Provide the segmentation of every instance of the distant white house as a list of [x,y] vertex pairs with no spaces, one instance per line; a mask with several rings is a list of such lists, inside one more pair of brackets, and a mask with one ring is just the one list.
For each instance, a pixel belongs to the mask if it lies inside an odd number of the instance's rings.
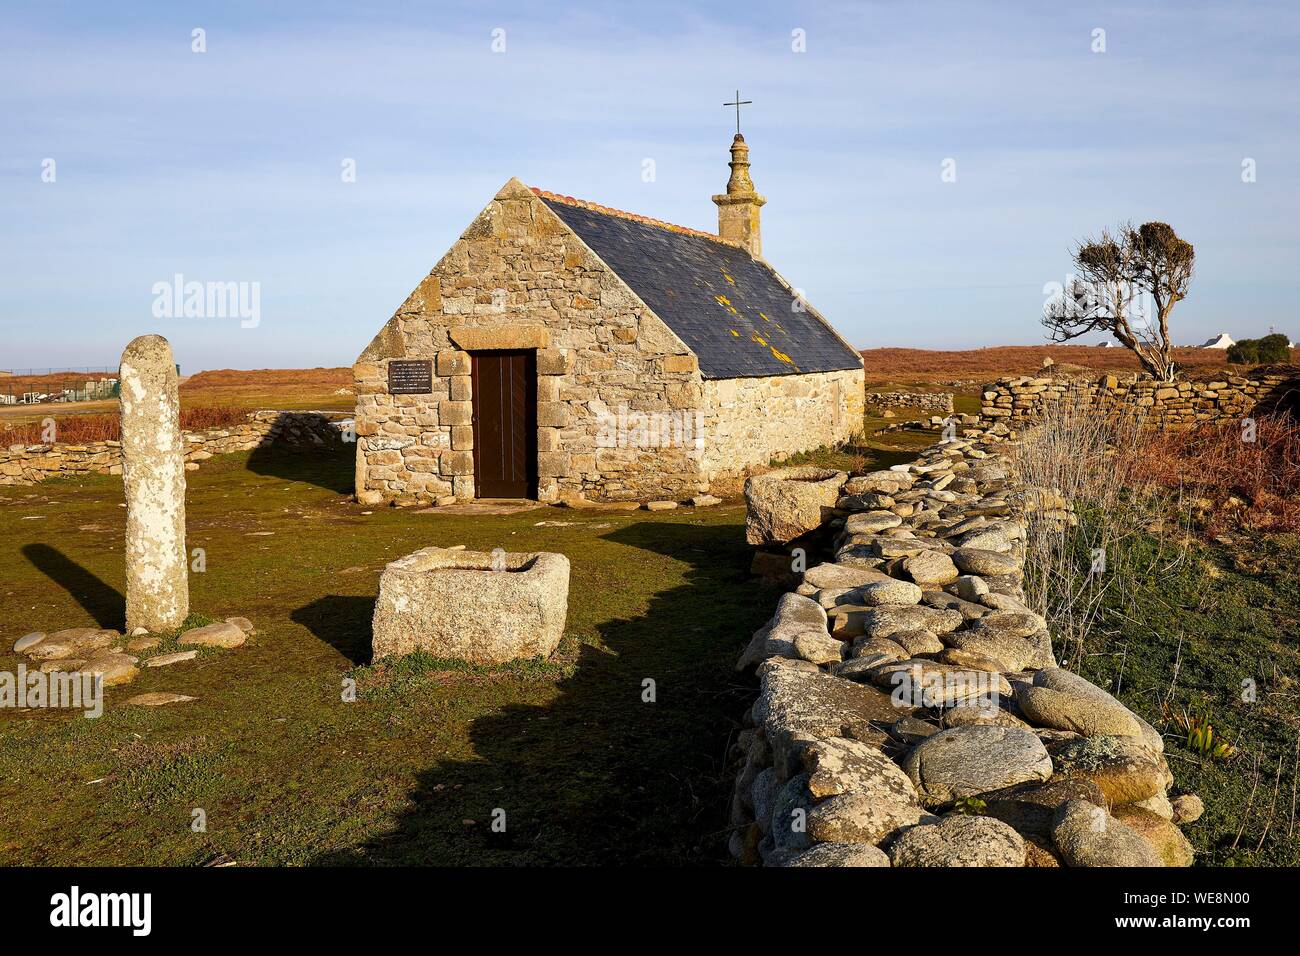
[[1225,350],[1236,344],[1227,332],[1220,332],[1214,337],[1202,344],[1200,348]]
[[1115,347],[1115,343],[1109,339],[1096,343],[1096,347],[1103,348],[1108,348]]

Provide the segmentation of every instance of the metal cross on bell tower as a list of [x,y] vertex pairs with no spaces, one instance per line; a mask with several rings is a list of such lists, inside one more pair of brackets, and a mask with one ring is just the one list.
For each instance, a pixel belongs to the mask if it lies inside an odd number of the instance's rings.
[[736,134],[740,135],[740,107],[743,105],[750,105],[753,101],[746,100],[742,101],[738,90],[736,90],[735,101],[724,103],[724,107],[734,106],[736,110]]

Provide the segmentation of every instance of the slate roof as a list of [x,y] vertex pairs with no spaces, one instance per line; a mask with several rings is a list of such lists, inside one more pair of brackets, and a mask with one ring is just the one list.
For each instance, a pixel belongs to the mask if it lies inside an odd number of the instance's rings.
[[696,355],[703,377],[713,379],[768,376],[821,372],[861,367],[861,359],[812,310],[793,311],[794,294],[768,265],[751,257],[746,251],[713,235],[534,189],[535,193],[649,306]]

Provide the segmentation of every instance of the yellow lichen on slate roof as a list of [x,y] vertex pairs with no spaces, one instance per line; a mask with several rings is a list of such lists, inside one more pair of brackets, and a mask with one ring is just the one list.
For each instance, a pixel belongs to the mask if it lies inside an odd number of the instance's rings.
[[790,356],[780,351],[774,347],[769,346],[769,349],[774,358],[782,362],[790,365],[796,368],[798,367],[794,362]]
[[761,345],[767,348],[775,359],[791,366],[797,369],[798,367],[793,361],[791,357],[773,346],[756,331],[751,333],[751,341]]
[[[861,368],[861,358],[815,313],[786,316],[794,290],[764,261],[755,258],[740,244],[603,206],[536,190],[535,194],[697,355],[702,376],[713,379],[754,377]],[[719,323],[709,303],[724,310],[728,319]],[[755,328],[761,335],[751,340]]]

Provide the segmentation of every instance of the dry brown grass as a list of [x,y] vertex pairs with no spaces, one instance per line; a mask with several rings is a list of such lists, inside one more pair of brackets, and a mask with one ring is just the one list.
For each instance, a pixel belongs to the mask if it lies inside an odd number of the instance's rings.
[[[273,389],[286,387],[321,390],[332,390],[352,384],[353,376],[350,368],[333,368],[239,370],[225,369],[200,372],[186,378],[181,385],[181,391],[193,394],[212,391]],[[94,373],[76,372],[59,372],[40,375],[0,375],[0,392],[16,394],[29,391],[49,393],[68,388],[84,388],[87,381],[96,381],[106,378],[116,378],[116,371]]]
[[[55,423],[54,439],[60,443],[79,444],[101,441],[115,441],[120,439],[120,420],[118,415],[71,414],[60,417],[50,414]],[[183,432],[231,426],[245,422],[248,412],[244,409],[234,407],[205,406],[181,409],[180,422]],[[45,427],[43,422],[32,422],[18,425],[11,429],[0,431],[0,442],[5,445],[24,444],[44,444]]]
[[[1027,431],[1009,451],[1009,462],[1021,480],[1049,503],[1047,509],[1028,512],[1025,591],[1030,607],[1047,617],[1063,666],[1077,667],[1087,649],[1087,639],[1112,596],[1134,590],[1137,582],[1169,570],[1169,558],[1153,558],[1151,550],[1126,547],[1136,536],[1155,533],[1176,541],[1174,564],[1185,556],[1190,515],[1178,496],[1159,495],[1156,479],[1140,468],[1149,431],[1139,410],[1108,416],[1098,415],[1089,404],[1067,398],[1045,407],[1040,425]],[[1057,517],[1062,504],[1072,510],[1069,523]]]
[[[226,409],[334,410],[347,411],[354,407],[355,399],[351,389],[352,374],[349,368],[319,368],[315,369],[221,370],[198,373],[182,382],[179,391],[182,412],[210,407],[219,415]],[[7,423],[13,428],[40,423],[53,416],[62,424],[74,416],[117,416],[117,400],[0,406],[0,433]],[[77,425],[69,434],[101,434],[93,425]],[[7,391],[13,378],[0,377],[0,392]]]
[[346,410],[354,407],[354,397],[351,390],[353,379],[351,368],[317,368],[311,369],[218,370],[198,373],[181,384],[180,393],[182,407],[217,406],[236,406],[249,409],[253,408]]
[[193,393],[216,390],[233,389],[299,387],[322,389],[334,389],[352,385],[353,375],[351,368],[335,368],[236,370],[228,369],[204,371],[189,377],[181,387],[183,392]]
[[117,378],[117,372],[61,372],[38,375],[0,375],[0,394],[22,394],[27,392],[46,393],[60,392],[65,389],[84,389],[88,381]]
[[1257,418],[1252,442],[1242,422],[1209,424],[1188,432],[1148,436],[1135,469],[1138,476],[1167,488],[1185,489],[1202,497],[1214,507],[1207,509],[1206,527],[1212,532],[1234,529],[1262,532],[1300,531],[1300,424],[1288,416],[1276,415]]

